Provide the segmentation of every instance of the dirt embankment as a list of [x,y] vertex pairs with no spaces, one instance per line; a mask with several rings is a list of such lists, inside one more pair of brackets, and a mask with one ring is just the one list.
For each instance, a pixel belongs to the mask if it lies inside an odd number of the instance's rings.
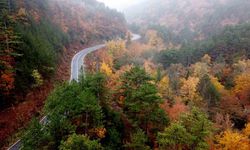
[[[82,49],[88,47],[82,45],[78,43],[76,43],[72,44],[67,48],[65,48],[61,56],[57,67],[56,72],[54,77],[48,81],[45,82],[41,87],[34,89],[33,89],[26,95],[25,100],[24,102],[18,104],[4,110],[0,110],[0,149],[6,149],[13,141],[15,137],[10,137],[13,135],[28,124],[32,117],[37,117],[42,116],[42,109],[44,105],[46,99],[50,92],[54,89],[54,85],[57,83],[61,83],[69,80],[70,76],[70,72],[71,60],[76,53]],[[93,45],[94,42],[91,43],[87,45]]]

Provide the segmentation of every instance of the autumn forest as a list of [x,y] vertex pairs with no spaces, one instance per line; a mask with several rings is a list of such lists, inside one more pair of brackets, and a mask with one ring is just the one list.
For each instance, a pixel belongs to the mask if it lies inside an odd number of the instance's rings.
[[[175,150],[250,150],[250,1],[246,0],[139,0],[127,5],[123,9],[115,8],[104,0],[38,0],[0,0],[0,149],[45,150]],[[73,67],[81,65],[81,69],[77,71],[78,79],[71,80],[73,73]],[[73,60],[77,55],[82,56],[75,65]],[[99,44],[105,44],[98,49]],[[135,41],[134,36],[139,36]]]

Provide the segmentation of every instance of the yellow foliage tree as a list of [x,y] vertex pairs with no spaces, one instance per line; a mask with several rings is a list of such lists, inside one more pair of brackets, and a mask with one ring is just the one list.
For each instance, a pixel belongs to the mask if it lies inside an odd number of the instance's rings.
[[157,72],[157,67],[153,62],[149,60],[145,60],[144,63],[144,65],[143,65],[146,72],[152,76],[156,76]]
[[235,72],[235,73],[240,74],[238,73],[242,73],[246,72],[244,73],[248,72],[249,74],[250,70],[250,60],[249,59],[247,60],[241,60],[236,63],[233,65]]
[[248,123],[243,131],[243,134],[246,136],[250,138],[250,123]]
[[158,90],[161,96],[164,97],[171,95],[171,91],[169,83],[170,83],[170,80],[168,76],[164,76],[158,83]]
[[25,17],[27,13],[25,8],[20,8],[18,11],[17,16],[20,17]]
[[148,30],[146,33],[146,39],[148,40],[148,44],[152,47],[158,49],[156,50],[160,50],[164,48],[164,43],[162,38],[158,36],[158,34],[156,30]]
[[110,41],[106,43],[106,47],[109,53],[112,57],[119,57],[126,49],[126,42],[122,40],[115,41],[113,40],[111,41]]
[[235,84],[236,84],[233,90],[233,91],[236,95],[238,97],[242,100],[247,99],[249,99],[250,95],[250,74],[248,73],[244,73],[239,75],[235,78]]
[[211,57],[207,54],[205,54],[201,59],[201,61],[191,65],[191,70],[193,74],[191,75],[193,76],[201,78],[205,75],[208,74],[211,68],[210,65],[211,67]]
[[36,83],[32,86],[34,87],[38,87],[42,85],[43,84],[43,80],[41,75],[37,69],[36,69],[32,71],[32,76],[35,82]]
[[217,136],[216,137],[216,141],[218,142],[217,147],[218,149],[223,150],[249,150],[250,148],[250,143],[249,138],[245,135],[235,131],[228,130]]
[[211,81],[214,86],[215,86],[216,90],[220,92],[220,93],[224,93],[225,92],[225,88],[218,80],[218,78],[211,76],[210,77]]
[[106,75],[110,77],[112,74],[112,70],[109,66],[109,65],[103,62],[101,63],[100,72],[105,74]]
[[190,77],[187,79],[182,79],[183,84],[180,90],[180,93],[184,100],[187,101],[193,101],[197,100],[198,96],[197,91],[197,86],[199,82],[199,78],[195,77]]
[[210,68],[207,63],[202,62],[198,62],[196,63],[192,65],[191,64],[191,68],[193,75],[193,76],[201,78],[206,74],[208,74],[208,73],[210,69]]
[[211,57],[207,54],[205,54],[201,59],[201,61],[202,63],[211,64]]

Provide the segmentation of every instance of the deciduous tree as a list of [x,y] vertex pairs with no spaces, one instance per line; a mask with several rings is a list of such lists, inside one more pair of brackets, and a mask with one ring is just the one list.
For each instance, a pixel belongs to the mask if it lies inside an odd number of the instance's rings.
[[111,76],[113,72],[112,73],[112,69],[105,63],[103,62],[101,63],[100,72],[103,73],[109,77]]
[[248,73],[244,73],[239,75],[235,78],[235,84],[236,84],[233,90],[233,91],[238,98],[243,101],[248,101],[250,97],[250,74]]
[[187,79],[183,79],[183,84],[180,90],[180,94],[185,102],[192,102],[194,103],[199,100],[199,96],[197,92],[198,82],[199,84],[199,78],[194,77],[190,77],[186,80]]
[[158,90],[161,95],[163,98],[167,98],[171,97],[172,94],[171,93],[172,91],[171,90],[169,77],[168,76],[164,76],[158,83]]
[[217,143],[218,141],[217,147],[218,149],[227,150],[249,150],[250,148],[250,142],[248,137],[236,131],[228,130],[226,131],[225,131],[218,136],[216,137]]

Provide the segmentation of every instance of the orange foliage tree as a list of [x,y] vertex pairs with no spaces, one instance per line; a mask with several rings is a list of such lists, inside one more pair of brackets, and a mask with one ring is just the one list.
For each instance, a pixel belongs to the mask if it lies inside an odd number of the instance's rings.
[[0,24],[0,93],[2,93],[4,95],[9,95],[11,90],[14,89],[15,72],[15,68],[14,67],[15,63],[14,56],[15,56],[14,51],[18,42],[16,39],[18,38],[14,33],[13,29],[9,26],[11,18],[8,13],[7,11],[2,11]]

